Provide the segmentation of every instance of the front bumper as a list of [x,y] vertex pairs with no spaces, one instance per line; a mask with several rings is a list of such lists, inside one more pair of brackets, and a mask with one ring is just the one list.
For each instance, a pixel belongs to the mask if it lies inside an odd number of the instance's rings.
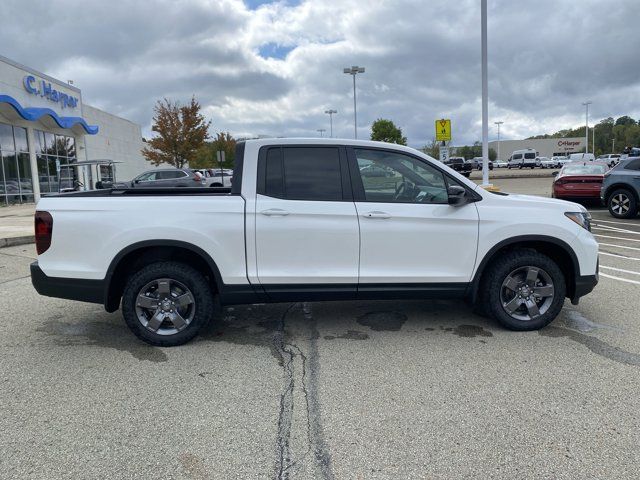
[[93,280],[69,278],[57,277],[48,277],[35,261],[30,266],[32,283],[37,292],[42,295],[46,296],[100,304],[104,304],[105,292],[105,282],[102,280]]
[[571,298],[571,303],[574,305],[578,305],[580,297],[584,296],[591,292],[595,287],[599,280],[599,260],[596,267],[596,271],[595,275],[579,276],[576,278],[573,295]]

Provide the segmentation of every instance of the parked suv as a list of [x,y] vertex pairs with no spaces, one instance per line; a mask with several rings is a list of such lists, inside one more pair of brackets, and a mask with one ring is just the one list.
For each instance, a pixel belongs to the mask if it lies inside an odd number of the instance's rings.
[[131,181],[129,186],[133,188],[153,188],[176,187],[201,187],[205,186],[204,177],[198,172],[195,173],[188,169],[158,169],[145,172],[136,177]]
[[640,200],[640,157],[630,157],[626,159],[621,159],[619,163],[605,175],[601,191],[601,199],[608,208],[611,215],[617,218],[630,218],[635,217],[638,213],[638,207]]
[[472,165],[466,162],[463,157],[450,157],[442,163],[446,165],[456,171],[467,177],[469,177],[471,173],[472,169]]
[[[483,158],[481,157],[475,157],[467,161],[472,167],[472,169],[482,170],[483,166]],[[488,162],[489,170],[493,170],[494,166],[492,161],[488,159]]]

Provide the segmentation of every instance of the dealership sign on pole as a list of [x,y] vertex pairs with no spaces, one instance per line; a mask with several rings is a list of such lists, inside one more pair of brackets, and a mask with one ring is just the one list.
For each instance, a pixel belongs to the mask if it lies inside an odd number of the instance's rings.
[[436,141],[451,141],[451,123],[450,119],[441,119],[435,121]]

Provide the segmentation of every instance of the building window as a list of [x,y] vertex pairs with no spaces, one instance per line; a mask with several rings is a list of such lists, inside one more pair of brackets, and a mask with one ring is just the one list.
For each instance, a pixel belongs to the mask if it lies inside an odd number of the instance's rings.
[[[34,135],[36,139],[37,147],[37,156],[38,174],[41,193],[57,192],[61,189],[68,188],[73,188],[78,175],[77,168],[72,165],[77,162],[75,144],[75,138],[61,135],[56,135],[46,132],[35,130]],[[58,162],[60,167],[59,174],[57,168]]]
[[13,204],[34,201],[33,186],[33,181],[29,158],[29,147],[27,139],[27,129],[0,123],[0,204]]

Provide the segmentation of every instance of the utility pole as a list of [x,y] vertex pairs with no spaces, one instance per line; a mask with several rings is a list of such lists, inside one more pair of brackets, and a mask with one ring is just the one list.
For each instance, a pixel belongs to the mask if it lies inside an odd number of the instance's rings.
[[494,122],[497,126],[498,148],[497,153],[497,158],[498,162],[501,158],[500,157],[500,126],[505,122],[501,121]]
[[615,152],[615,138],[616,137],[612,138],[612,149],[611,153],[614,154]]
[[325,110],[325,112],[324,113],[329,115],[330,117],[330,138],[333,138],[332,118],[332,115],[338,113],[337,110],[333,109],[328,109],[330,110]]
[[586,114],[585,118],[586,118],[585,139],[585,153],[589,153],[588,150],[588,117],[589,105],[592,104],[592,101],[587,101],[582,103],[582,105],[586,107]]
[[356,75],[359,73],[364,73],[366,68],[357,66],[351,66],[353,67],[343,69],[343,73],[352,75],[353,79],[353,89],[354,111],[354,138],[357,139],[357,114],[356,91]]

